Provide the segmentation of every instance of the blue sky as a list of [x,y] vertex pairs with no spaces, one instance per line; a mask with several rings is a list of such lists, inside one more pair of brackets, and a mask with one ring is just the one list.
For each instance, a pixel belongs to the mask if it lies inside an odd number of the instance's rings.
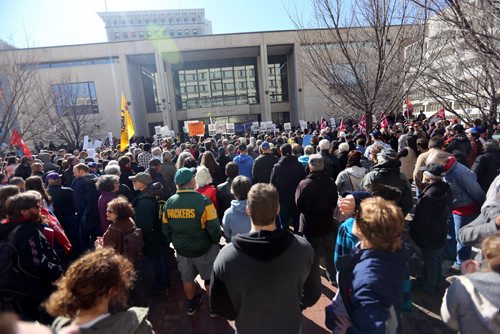
[[[105,42],[106,38],[104,23],[96,13],[105,10],[105,0],[0,0],[0,39],[8,42],[17,47],[34,47]],[[201,8],[205,8],[206,18],[212,21],[213,34],[227,33],[294,29],[295,27],[289,16],[289,12],[295,17],[300,16],[305,22],[310,21],[312,11],[311,0],[155,0],[106,0],[108,11]]]

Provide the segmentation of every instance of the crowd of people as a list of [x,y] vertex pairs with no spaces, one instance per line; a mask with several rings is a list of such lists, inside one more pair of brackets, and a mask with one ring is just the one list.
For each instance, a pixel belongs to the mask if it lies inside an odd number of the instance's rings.
[[[146,140],[122,152],[115,147],[100,147],[92,157],[85,151],[42,151],[30,158],[9,153],[3,158],[0,176],[0,251],[8,255],[1,258],[0,293],[2,309],[16,312],[24,321],[39,321],[60,332],[91,328],[97,333],[152,333],[147,306],[151,296],[165,296],[172,287],[170,259],[174,253],[186,300],[186,316],[194,316],[208,294],[210,316],[234,320],[238,333],[300,333],[302,310],[315,304],[321,295],[321,272],[338,291],[326,313],[326,326],[335,333],[400,333],[402,312],[411,308],[411,289],[418,289],[423,293],[438,294],[445,285],[444,276],[454,276],[442,302],[442,317],[448,326],[463,333],[500,331],[499,300],[500,266],[500,154],[498,141],[490,137],[481,119],[467,126],[455,120],[431,123],[422,119],[393,123],[366,134],[363,127],[350,124],[342,131],[323,124],[308,123],[308,129],[272,134],[251,134],[181,140],[173,137],[154,144]],[[408,248],[402,242],[408,232],[413,250],[422,263],[419,273],[410,273]],[[199,274],[206,293],[195,283]],[[471,246],[482,247],[482,251],[477,256]],[[445,273],[442,267],[446,260],[451,264]],[[410,282],[410,274],[418,278]]]

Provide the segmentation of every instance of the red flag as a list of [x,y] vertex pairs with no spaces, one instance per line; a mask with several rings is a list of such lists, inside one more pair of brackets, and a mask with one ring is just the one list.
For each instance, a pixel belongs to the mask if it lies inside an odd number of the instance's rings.
[[382,117],[380,122],[381,128],[387,128],[388,126],[388,122],[385,116],[385,114],[386,113],[382,112]]
[[438,121],[439,120],[444,120],[446,119],[445,110],[444,108],[440,108],[436,113],[429,117],[429,121],[430,123],[434,123]]
[[360,132],[365,133],[366,133],[366,122],[365,115],[363,114],[358,124],[358,128]]
[[320,129],[324,129],[326,126],[326,121],[322,116],[321,121],[321,125]]
[[25,143],[22,138],[18,133],[16,129],[14,129],[12,135],[11,142],[10,140],[10,145],[19,146],[26,157],[31,158],[31,153],[28,147]]
[[342,117],[339,129],[339,131],[345,131],[346,129],[343,119]]
[[413,105],[409,99],[409,98],[407,95],[404,102],[407,106],[407,111],[408,115],[407,116],[408,118],[412,116],[414,111],[414,109]]

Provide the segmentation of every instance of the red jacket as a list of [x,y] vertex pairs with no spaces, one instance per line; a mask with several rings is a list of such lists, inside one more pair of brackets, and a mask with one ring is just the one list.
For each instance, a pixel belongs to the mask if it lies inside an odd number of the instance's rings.
[[204,195],[210,199],[214,205],[215,209],[218,210],[218,205],[216,196],[217,190],[212,184],[210,184],[196,190],[196,191]]

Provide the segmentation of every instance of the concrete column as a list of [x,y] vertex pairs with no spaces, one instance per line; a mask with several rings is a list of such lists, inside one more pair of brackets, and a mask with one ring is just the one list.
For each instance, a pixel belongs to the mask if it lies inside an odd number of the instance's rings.
[[[163,122],[163,124],[171,128],[171,124],[170,115],[168,108],[168,89],[164,63],[163,59],[162,59],[160,51],[156,50],[155,53],[155,59],[157,74],[157,78],[156,82],[158,86],[158,90],[157,92],[159,101],[161,102]],[[162,102],[165,101],[165,103]]]
[[[272,121],[271,112],[271,106],[269,92],[269,85],[267,72],[268,70],[267,47],[265,43],[260,44],[260,52],[258,57],[257,55],[257,66],[259,94],[259,98],[261,110],[261,121]],[[266,95],[266,91],[268,92]]]
[[169,122],[168,125],[170,129],[174,130],[178,134],[179,130],[176,105],[175,99],[174,88],[173,72],[172,67],[170,63],[166,62],[165,65],[166,87],[167,87],[166,91],[167,95],[166,102],[166,107],[167,105],[166,111],[169,115],[168,118]]

